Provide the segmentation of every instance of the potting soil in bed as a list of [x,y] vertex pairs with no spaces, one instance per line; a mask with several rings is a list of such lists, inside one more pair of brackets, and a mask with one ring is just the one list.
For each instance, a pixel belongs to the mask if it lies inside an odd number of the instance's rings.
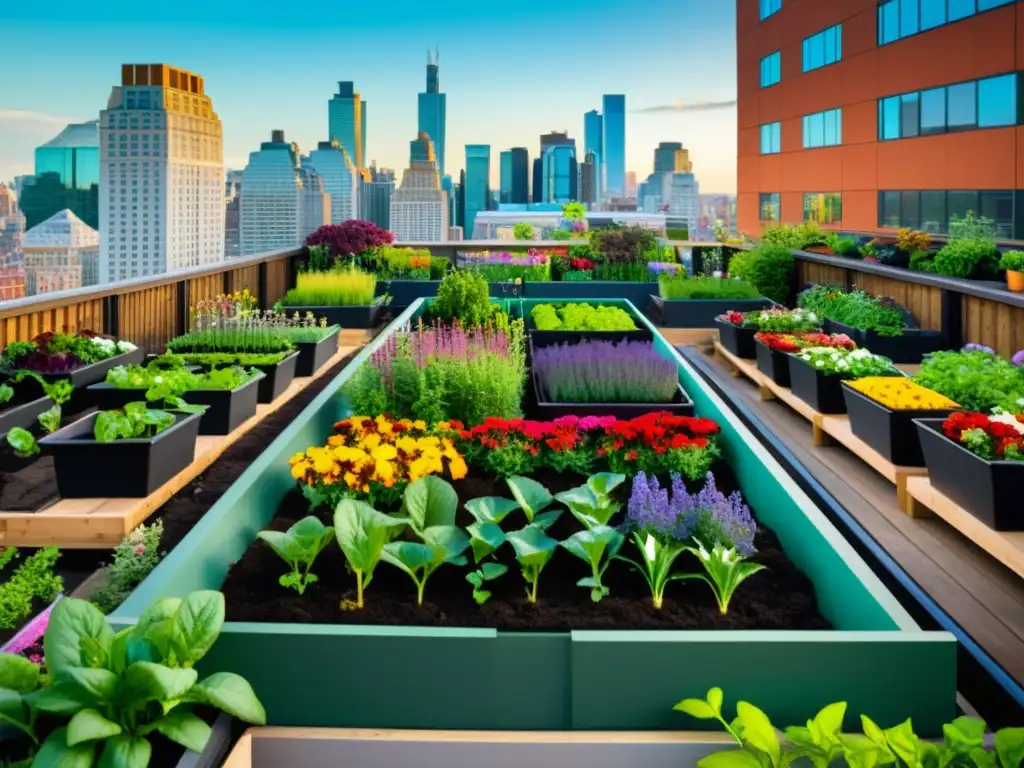
[[[578,579],[590,575],[589,566],[559,546],[540,575],[537,605],[527,602],[524,582],[510,544],[504,543],[497,552],[498,560],[508,566],[508,573],[486,584],[493,597],[480,607],[473,601],[471,585],[464,579],[472,567],[444,565],[427,582],[423,606],[416,605],[416,588],[408,574],[381,561],[364,593],[364,609],[341,610],[341,601],[355,599],[355,578],[346,572],[344,556],[335,541],[320,554],[312,570],[320,578],[301,596],[277,583],[288,567],[268,546],[258,539],[231,568],[224,585],[228,620],[247,622],[480,627],[519,631],[565,631],[577,629],[827,629],[831,626],[817,612],[813,585],[784,554],[773,531],[761,527],[755,541],[758,552],[755,559],[769,568],[751,577],[737,589],[727,614],[721,616],[709,587],[699,580],[677,581],[668,585],[662,610],[654,610],[645,578],[622,561],[612,562],[602,579],[611,593],[596,604],[591,601],[589,590],[575,586]],[[459,497],[459,526],[474,522],[461,506],[465,500],[486,496],[511,497],[503,480],[492,480],[471,469],[468,478],[452,483]],[[297,490],[286,496],[269,528],[283,530],[310,513],[308,504]],[[584,483],[583,477],[544,471],[531,476],[554,494]],[[567,509],[548,533],[559,542],[581,528]],[[720,463],[715,469],[719,488],[727,493],[734,485],[728,469]],[[675,572],[702,570],[694,558],[687,553],[676,561]],[[502,527],[507,533],[526,524],[519,510],[503,520]],[[628,536],[620,553],[637,560],[639,553]],[[330,511],[321,507],[319,517],[330,524]],[[628,498],[628,482],[618,489],[620,498]],[[625,505],[611,522],[618,523],[625,514]]]

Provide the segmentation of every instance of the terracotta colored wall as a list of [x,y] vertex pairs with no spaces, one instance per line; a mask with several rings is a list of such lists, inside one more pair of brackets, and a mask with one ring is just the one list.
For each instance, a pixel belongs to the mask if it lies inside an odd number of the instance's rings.
[[[989,190],[1024,189],[1024,126],[987,129],[883,142],[878,142],[877,100],[881,97],[1024,69],[1024,3],[1014,3],[883,46],[877,47],[877,0],[782,0],[782,10],[761,23],[758,17],[758,0],[737,0],[738,102],[738,223],[740,231],[755,232],[759,229],[758,192],[781,193],[781,220],[790,223],[803,220],[803,192],[842,192],[843,230],[878,230],[878,190]],[[801,116],[839,107],[843,108],[842,146],[803,150]],[[806,73],[802,73],[802,40],[807,37],[841,22],[843,61]],[[777,121],[782,122],[782,153],[760,156],[759,125]],[[760,58],[781,49],[781,82],[768,88],[759,88]]]

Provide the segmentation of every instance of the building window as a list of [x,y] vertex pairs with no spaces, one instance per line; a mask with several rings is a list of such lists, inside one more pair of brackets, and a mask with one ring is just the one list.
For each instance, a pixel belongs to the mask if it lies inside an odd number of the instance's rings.
[[842,33],[842,25],[835,25],[803,40],[803,71],[808,72],[837,62],[842,59],[842,49],[841,45]]
[[840,145],[842,141],[841,129],[842,109],[835,109],[803,116],[803,148],[815,148]]
[[1017,123],[1017,73],[994,77],[879,99],[879,136],[881,140],[887,140],[973,129],[1013,125]]
[[780,193],[759,193],[759,220],[764,222],[767,221],[778,222],[780,219],[781,208],[780,199]]
[[776,123],[765,124],[760,127],[761,133],[760,140],[761,154],[775,154],[781,152],[781,122],[774,122]]
[[878,5],[878,45],[885,45],[909,36],[972,16],[1014,2],[1014,0],[885,0]]
[[759,0],[760,19],[763,20],[778,12],[781,8],[782,0]]
[[1008,190],[986,190],[982,191],[958,190],[943,191],[939,190],[879,191],[879,226],[891,228],[908,227],[935,234],[948,234],[950,219],[964,217],[968,211],[992,221],[998,237],[1009,239],[1014,236],[1013,216],[1016,192]]
[[761,59],[760,66],[760,87],[765,88],[780,82],[781,76],[781,52],[777,51]]
[[841,193],[805,193],[803,197],[804,221],[812,221],[822,224],[836,224],[841,222],[842,216],[842,198]]

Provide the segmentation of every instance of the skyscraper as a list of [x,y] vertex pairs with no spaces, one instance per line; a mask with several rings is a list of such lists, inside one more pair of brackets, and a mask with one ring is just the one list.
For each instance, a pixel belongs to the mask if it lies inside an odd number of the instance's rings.
[[466,145],[465,219],[465,238],[470,241],[474,236],[476,216],[478,212],[488,210],[490,195],[490,145]]
[[418,132],[426,134],[432,141],[436,155],[439,174],[445,176],[446,94],[440,92],[439,73],[439,52],[435,50],[433,59],[428,49],[427,56],[426,81],[426,91],[418,94]]
[[309,234],[330,220],[330,200],[323,187],[323,181],[308,163],[304,166],[297,144],[286,143],[283,130],[273,130],[270,141],[262,143],[259,150],[251,153],[244,172],[240,197],[240,250],[242,256],[300,246]]
[[527,148],[517,147],[502,152],[500,162],[500,185],[499,202],[503,204],[524,204],[528,202],[529,159]]
[[370,221],[385,229],[391,229],[390,213],[391,201],[395,186],[394,172],[389,169],[377,169],[374,162],[370,167],[366,176],[360,177],[359,188],[359,219]]
[[675,165],[676,152],[682,149],[682,144],[678,142],[661,142],[654,151],[654,172],[671,172],[676,170]]
[[322,180],[325,193],[330,195],[330,223],[335,224],[358,218],[359,213],[358,202],[358,177],[357,170],[347,152],[335,140],[330,142],[320,142],[317,149],[310,152],[308,164]]
[[606,197],[613,198],[625,197],[626,186],[625,179],[625,96],[604,94],[603,99],[603,136],[602,140],[604,175],[604,192]]
[[446,192],[441,188],[435,152],[429,136],[424,132],[420,132],[417,138],[410,143],[410,166],[404,173],[400,187],[394,191],[391,200],[391,230],[398,241],[413,242],[425,242],[446,241],[448,234],[448,204]]
[[351,81],[339,81],[337,94],[332,97],[328,104],[328,141],[337,140],[342,148],[346,150],[357,168],[364,168],[365,132],[365,118],[363,112],[365,104]]
[[27,296],[94,285],[98,282],[98,264],[100,241],[100,234],[85,223],[71,211],[66,209],[55,214],[46,221],[26,231],[23,242],[23,266],[25,274]]
[[588,153],[595,153],[595,179],[596,183],[593,192],[593,203],[600,202],[602,196],[603,164],[604,153],[603,140],[603,130],[604,122],[601,113],[596,110],[592,110],[584,114],[584,157]]
[[100,112],[100,144],[99,229],[101,233],[100,282],[105,283],[215,263],[224,261],[225,207],[222,125],[199,75],[164,64],[122,65],[121,85],[113,86],[106,109]]
[[589,207],[596,205],[599,201],[598,188],[598,182],[600,170],[598,156],[594,151],[587,151],[584,157],[584,161],[580,166],[580,191],[579,200]]
[[19,203],[30,229],[60,211],[70,209],[93,229],[98,225],[98,190],[100,170],[99,123],[94,121],[69,124],[58,136],[35,149],[35,175],[29,179],[20,196]]
[[574,145],[564,144],[555,144],[547,147],[542,156],[542,168],[544,188],[544,202],[555,203],[562,205],[578,199],[578,171]]

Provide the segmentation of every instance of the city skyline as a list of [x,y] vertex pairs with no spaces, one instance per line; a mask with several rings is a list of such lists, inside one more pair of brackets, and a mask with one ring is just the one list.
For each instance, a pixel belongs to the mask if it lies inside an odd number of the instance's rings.
[[[513,67],[505,64],[524,42],[542,44],[554,35],[550,14],[535,5],[502,14],[507,33],[483,47],[477,36],[453,34],[465,25],[446,11],[425,27],[420,9],[394,26],[384,59],[376,43],[358,34],[329,63],[276,54],[300,38],[306,51],[326,34],[327,26],[306,34],[288,23],[271,33],[244,23],[210,48],[204,46],[222,23],[215,14],[190,27],[188,40],[175,35],[174,9],[157,9],[166,19],[141,41],[123,33],[152,20],[137,17],[149,9],[136,10],[133,21],[77,20],[72,6],[60,9],[61,22],[45,22],[46,34],[56,42],[48,65],[0,74],[0,90],[8,95],[0,112],[0,179],[31,173],[34,148],[56,136],[70,122],[96,118],[124,61],[161,61],[202,73],[224,124],[225,166],[239,170],[272,129],[281,129],[307,153],[326,139],[327,103],[341,81],[352,81],[368,107],[366,162],[401,171],[407,163],[408,136],[418,130],[418,95],[424,91],[424,50],[439,48],[441,91],[447,95],[446,173],[456,178],[465,165],[465,144],[487,144],[492,148],[491,185],[497,189],[500,172],[497,161],[501,151],[522,145],[536,158],[540,134],[562,130],[583,139],[585,112],[601,108],[604,93],[626,94],[626,168],[643,178],[652,168],[652,151],[661,141],[680,141],[689,148],[707,190],[728,193],[735,191],[735,133],[733,37],[734,9],[693,1],[681,10],[693,29],[704,27],[707,34],[695,35],[695,46],[675,53],[681,65],[664,75],[664,51],[628,47],[620,57],[576,53],[576,47],[567,45],[540,60],[521,54]],[[602,19],[585,30],[597,49],[671,9],[672,3],[654,0],[636,15],[603,0],[596,5]],[[45,26],[30,9],[19,6],[6,24],[14,57]],[[70,65],[70,52],[59,41],[76,39],[73,28],[116,33],[117,45],[96,47],[83,61]],[[670,44],[674,37],[652,24],[642,32]],[[688,109],[679,105],[681,97],[690,105],[722,104],[720,109]],[[721,55],[721,63],[709,68],[704,62],[712,49]],[[354,20],[356,30],[374,22],[361,11]],[[298,5],[311,8],[319,3],[306,0]]]

